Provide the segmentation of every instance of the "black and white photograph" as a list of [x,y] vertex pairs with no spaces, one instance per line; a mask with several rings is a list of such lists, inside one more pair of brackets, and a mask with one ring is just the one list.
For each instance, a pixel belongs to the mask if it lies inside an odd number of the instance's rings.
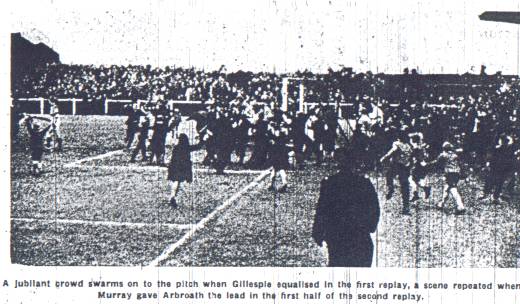
[[520,264],[520,121],[520,1],[492,1],[262,0],[246,1],[177,0],[109,1],[22,0],[10,3],[10,67],[4,67],[10,76],[9,109],[9,167],[10,192],[9,211],[9,246],[3,247],[13,266],[60,266],[216,267],[341,267],[422,269],[447,268],[518,268]]

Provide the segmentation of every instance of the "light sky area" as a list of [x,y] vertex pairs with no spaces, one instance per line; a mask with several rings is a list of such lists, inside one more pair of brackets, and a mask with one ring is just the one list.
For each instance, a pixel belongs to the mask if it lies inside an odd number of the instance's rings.
[[198,0],[170,1],[162,0],[124,1],[16,0],[11,5],[11,32],[21,32],[33,42],[43,41],[60,53],[62,62],[82,64],[150,64],[154,66],[192,66],[209,70],[216,69],[223,64],[231,71],[238,70],[289,72],[307,69],[317,72],[324,72],[330,67],[336,69],[342,66],[352,67],[357,71],[400,73],[405,67],[416,68],[422,73],[479,73],[481,64],[487,65],[489,74],[499,70],[507,74],[519,74],[519,41],[520,25],[480,21],[478,15],[487,10],[520,11],[520,0],[481,1],[457,0],[443,1],[363,0],[264,0],[232,1]]

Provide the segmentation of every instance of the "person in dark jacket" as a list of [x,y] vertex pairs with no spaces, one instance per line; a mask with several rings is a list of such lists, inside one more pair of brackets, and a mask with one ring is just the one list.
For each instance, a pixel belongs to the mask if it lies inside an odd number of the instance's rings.
[[231,160],[231,156],[233,148],[233,141],[230,111],[223,109],[219,112],[218,112],[214,135],[215,135],[216,156],[216,160],[214,166],[216,170],[216,174],[223,175],[226,167],[230,164]]
[[249,141],[248,130],[249,132],[249,124],[243,108],[237,108],[233,111],[232,116],[233,141],[234,140],[233,144],[233,148],[236,152],[236,153],[239,158],[239,164],[244,164],[245,157],[247,145]]
[[491,159],[488,163],[489,171],[485,181],[484,194],[480,199],[485,199],[491,196],[494,203],[499,203],[503,186],[506,180],[514,175],[515,163],[515,153],[513,136],[503,134],[499,138],[498,143],[494,148]]
[[166,141],[169,130],[170,117],[165,104],[160,104],[158,109],[155,112],[155,120],[153,128],[153,134],[151,140],[151,149],[150,164],[153,164],[154,158],[155,158],[157,165],[163,166],[164,164]]
[[378,197],[374,187],[370,180],[357,173],[354,167],[356,163],[355,154],[340,148],[335,154],[335,158],[338,162],[340,169],[338,173],[324,179],[321,183],[320,193],[313,227],[312,236],[315,242],[321,246],[325,241],[328,247],[329,261],[328,267],[371,267],[374,247],[370,234],[376,231],[379,220],[380,212]]
[[127,127],[126,130],[126,134],[125,141],[127,150],[128,148],[129,150],[134,140],[136,134],[138,130],[141,113],[141,112],[137,107],[136,101],[132,101],[134,102],[134,104],[130,106],[130,105],[125,107],[125,111],[127,116],[127,119],[125,123]]
[[[286,170],[289,170],[289,158],[288,154],[290,149],[288,147],[288,128],[281,122],[274,122],[269,125],[269,129],[270,145],[268,151],[268,156],[269,164],[272,168],[270,176],[271,183],[268,189],[272,191],[286,192],[288,183]],[[281,180],[281,186],[277,189],[275,186],[276,182],[276,178],[279,173]]]
[[252,125],[253,133],[252,138],[253,144],[253,148],[251,157],[248,162],[248,166],[252,169],[264,169],[266,165],[268,149],[269,149],[269,143],[268,128],[269,124],[265,117],[264,112],[260,112],[257,121]]
[[192,169],[191,152],[200,148],[202,143],[195,145],[190,145],[187,134],[181,133],[178,139],[178,143],[173,147],[171,159],[168,168],[168,174],[167,178],[170,186],[170,203],[175,209],[177,206],[176,198],[181,182],[186,182],[191,183],[193,178]]
[[142,117],[142,122],[140,123],[139,130],[138,142],[133,151],[132,150],[131,160],[130,160],[132,163],[136,161],[136,158],[140,151],[141,153],[142,158],[143,162],[148,160],[147,153],[147,145],[150,127],[150,121],[145,115],[143,119]]
[[302,112],[298,112],[295,118],[292,122],[291,135],[293,142],[293,149],[295,156],[296,163],[301,167],[304,165],[305,156],[304,152],[306,148],[305,149],[307,136],[305,133],[305,126],[307,119],[306,115]]
[[335,148],[336,150],[336,140],[338,124],[336,113],[333,111],[328,111],[324,116],[324,122],[323,138],[322,140],[325,159],[329,160],[333,159]]
[[[42,171],[42,160],[43,154],[46,149],[44,143],[46,135],[53,125],[51,124],[43,128],[40,123],[31,116],[27,116],[25,121],[29,135],[29,143],[31,154],[31,158],[32,164],[31,173],[36,176],[40,175]],[[49,119],[43,118],[38,118],[42,120],[49,121]]]

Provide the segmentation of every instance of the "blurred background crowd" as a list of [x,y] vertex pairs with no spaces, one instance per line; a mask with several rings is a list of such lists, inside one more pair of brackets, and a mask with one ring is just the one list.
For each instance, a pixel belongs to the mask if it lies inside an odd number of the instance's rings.
[[[218,96],[218,102],[236,105],[242,102],[259,102],[267,104],[280,104],[282,99],[283,79],[288,77],[299,79],[287,88],[289,111],[294,115],[298,109],[295,101],[301,97],[299,83],[303,83],[305,103],[314,105],[308,109],[324,107],[328,104],[350,104],[343,113],[344,117],[357,120],[372,113],[384,113],[377,125],[368,120],[369,128],[400,129],[404,126],[421,129],[430,140],[439,139],[431,145],[438,148],[443,140],[461,141],[460,137],[464,138],[464,145],[477,149],[484,143],[489,146],[499,134],[517,134],[519,127],[517,116],[520,93],[520,86],[517,77],[498,74],[487,75],[483,65],[480,74],[423,75],[414,70],[406,69],[399,75],[375,74],[369,71],[358,73],[349,68],[319,74],[308,71],[301,71],[289,74],[279,74],[263,72],[256,73],[243,71],[227,72],[225,65],[216,71],[206,71],[189,68],[172,67],[154,68],[149,65],[109,66],[75,65],[56,63],[48,63],[38,67],[32,72],[13,80],[13,98],[77,98],[94,103],[109,99],[155,101],[154,96],[161,96],[160,100],[183,100],[200,101],[204,104]],[[226,85],[225,93],[213,94],[214,84]]]

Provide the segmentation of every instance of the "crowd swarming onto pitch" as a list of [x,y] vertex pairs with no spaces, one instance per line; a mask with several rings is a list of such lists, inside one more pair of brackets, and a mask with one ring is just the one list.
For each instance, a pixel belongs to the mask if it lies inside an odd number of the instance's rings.
[[[322,74],[303,72],[289,74],[213,71],[167,67],[133,66],[84,66],[49,63],[20,78],[13,87],[11,167],[12,182],[11,235],[13,263],[36,265],[144,265],[299,266],[340,265],[341,258],[324,252],[321,246],[325,239],[330,247],[335,231],[323,229],[322,208],[332,208],[332,198],[325,202],[323,196],[360,195],[355,211],[370,208],[366,235],[372,234],[373,253],[368,261],[350,266],[410,267],[515,267],[519,265],[518,188],[520,157],[518,112],[520,85],[518,78],[501,74],[457,75],[422,75],[414,71],[396,75],[357,73],[347,68]],[[354,218],[339,232],[346,239],[363,241],[352,226]],[[351,170],[353,175],[342,175],[342,170]]]

